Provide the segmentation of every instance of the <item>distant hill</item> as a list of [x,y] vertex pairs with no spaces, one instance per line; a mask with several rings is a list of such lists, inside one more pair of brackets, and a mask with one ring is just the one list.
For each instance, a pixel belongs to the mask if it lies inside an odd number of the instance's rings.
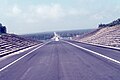
[[81,42],[89,43],[98,44],[111,46],[120,47],[120,19],[116,20],[111,23],[107,24],[104,24],[107,26],[103,26],[99,25],[99,28],[95,30],[94,31],[87,34],[82,37],[77,38],[75,39]]
[[[63,38],[67,38],[72,37],[79,35],[81,35],[92,31],[96,29],[84,29],[82,30],[74,30],[60,31],[54,31]],[[55,32],[43,32],[43,33],[29,34],[21,35],[21,36],[29,39],[42,40],[46,40],[50,39],[55,35],[53,33]]]

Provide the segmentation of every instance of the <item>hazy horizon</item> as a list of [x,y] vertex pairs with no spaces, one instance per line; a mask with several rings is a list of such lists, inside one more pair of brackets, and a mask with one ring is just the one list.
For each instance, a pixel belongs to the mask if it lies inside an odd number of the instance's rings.
[[[68,30],[70,29],[66,30],[59,30],[47,31],[46,31],[41,32],[43,31],[39,32],[25,33],[21,33],[17,35],[25,35],[29,34],[27,35],[32,34],[38,34],[47,33],[60,32],[61,32],[74,31],[79,31],[90,30],[94,30],[98,28],[93,28],[91,29],[76,29]],[[13,34],[14,34],[14,33],[13,32]]]
[[99,23],[108,23],[120,17],[120,0],[79,0],[0,0],[0,23],[1,23],[7,27],[9,33],[22,34],[36,33],[40,32],[57,31],[68,30],[87,29],[97,28]]

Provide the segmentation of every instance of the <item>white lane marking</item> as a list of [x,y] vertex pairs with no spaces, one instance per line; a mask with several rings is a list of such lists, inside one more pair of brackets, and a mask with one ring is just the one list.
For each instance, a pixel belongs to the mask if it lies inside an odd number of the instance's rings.
[[103,47],[111,49],[115,49],[120,50],[120,48],[119,47],[115,47],[103,45],[98,44],[86,43],[84,44],[90,44],[91,45]]
[[21,53],[31,49],[38,46],[42,45],[43,44],[40,44],[30,47],[24,49],[16,52],[14,52],[11,54],[9,54],[0,58],[0,62],[3,60],[7,59],[7,58]]
[[91,43],[81,42],[74,40],[72,40],[80,43],[82,43],[95,46],[108,48],[109,49],[113,49],[120,50],[120,48],[118,47],[107,46],[107,45],[95,44]]
[[120,61],[114,59],[107,56],[103,55],[99,53],[88,49],[77,45],[67,41],[63,41],[65,42],[76,47],[87,51],[97,55],[109,60],[118,64],[120,64]]
[[42,47],[51,42],[48,42],[34,49],[21,57],[12,62],[4,67],[0,69],[0,72],[4,70],[10,66],[14,64],[20,60],[33,52]]

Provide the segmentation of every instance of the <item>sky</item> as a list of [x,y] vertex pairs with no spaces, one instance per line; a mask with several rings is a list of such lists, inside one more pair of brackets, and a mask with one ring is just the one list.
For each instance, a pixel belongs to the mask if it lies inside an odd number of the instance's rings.
[[104,23],[108,23],[119,18],[120,18],[120,0],[0,0],[0,23],[1,23],[7,27],[8,31],[8,33],[21,34],[37,33],[41,32],[54,31],[71,30],[86,29],[88,29],[97,28],[99,24]]

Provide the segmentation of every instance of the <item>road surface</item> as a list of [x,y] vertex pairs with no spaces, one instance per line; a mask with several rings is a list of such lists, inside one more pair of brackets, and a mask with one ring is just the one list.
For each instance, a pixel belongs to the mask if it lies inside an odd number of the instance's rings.
[[[53,41],[33,51],[31,51],[31,53],[25,56],[24,55],[28,53],[30,51],[22,53],[18,55],[11,56],[0,62],[0,80],[120,80],[120,64],[111,61],[101,57],[102,56],[97,56],[92,53],[89,52],[71,45],[65,42],[61,41],[54,42],[56,41]],[[86,47],[86,45],[84,44],[73,42],[70,43],[76,44],[83,47],[87,48],[102,54],[105,52],[110,50],[105,48],[100,51],[102,47],[98,47],[94,46],[95,48],[95,50],[93,50],[92,46],[90,45]],[[110,55],[108,54],[106,56],[113,58],[119,61],[120,59],[120,52],[112,49]],[[117,56],[118,54],[118,57],[112,56],[111,55],[113,55],[113,53]],[[23,58],[20,57],[24,56]],[[16,59],[21,58],[18,60]]]

